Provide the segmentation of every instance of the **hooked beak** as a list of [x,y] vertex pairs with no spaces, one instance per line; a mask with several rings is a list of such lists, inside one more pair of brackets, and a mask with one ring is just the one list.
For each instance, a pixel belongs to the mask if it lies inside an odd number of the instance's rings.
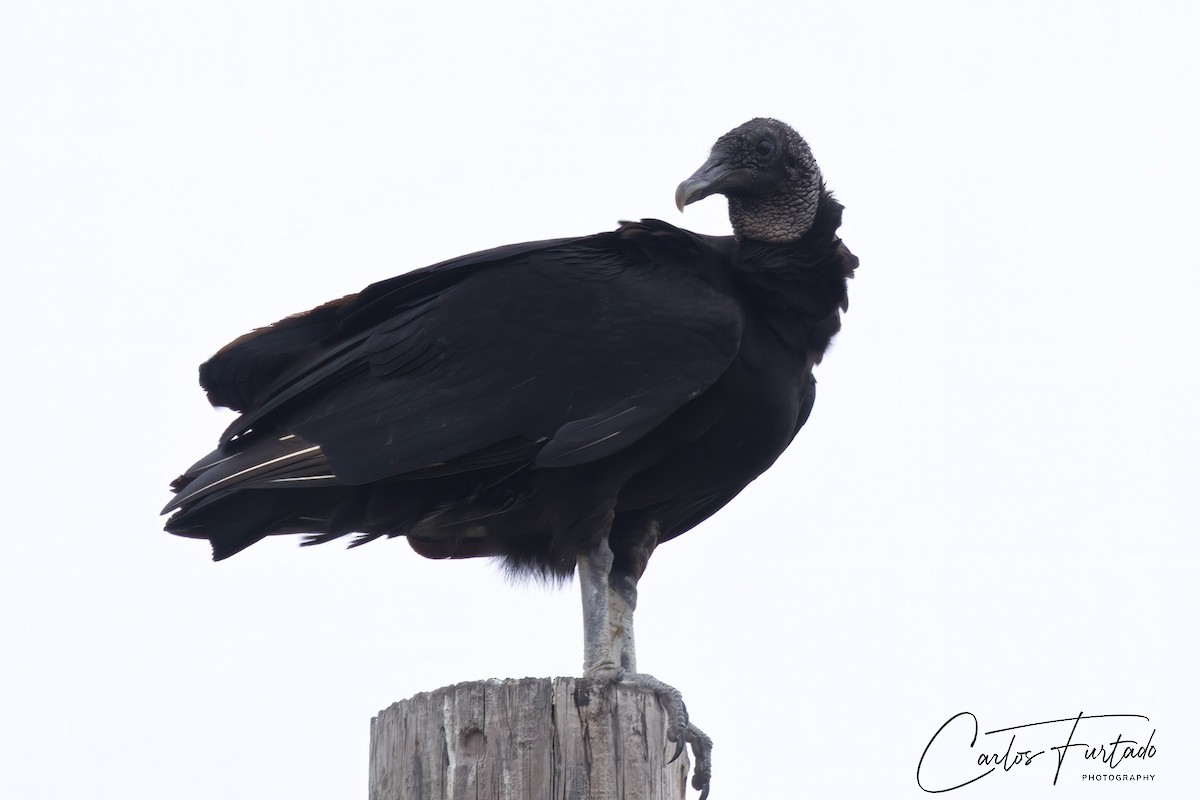
[[743,172],[731,164],[724,153],[713,153],[709,158],[694,174],[679,185],[675,194],[676,207],[682,212],[685,206],[715,193],[721,193],[743,182]]

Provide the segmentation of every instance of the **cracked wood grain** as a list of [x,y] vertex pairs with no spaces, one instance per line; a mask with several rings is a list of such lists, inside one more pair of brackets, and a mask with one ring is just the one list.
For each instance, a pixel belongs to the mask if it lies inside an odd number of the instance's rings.
[[666,716],[654,695],[636,686],[607,684],[576,678],[524,678],[463,683],[420,694],[382,710],[371,722],[369,800],[683,800],[689,767],[687,756],[667,765],[674,748],[666,739]]

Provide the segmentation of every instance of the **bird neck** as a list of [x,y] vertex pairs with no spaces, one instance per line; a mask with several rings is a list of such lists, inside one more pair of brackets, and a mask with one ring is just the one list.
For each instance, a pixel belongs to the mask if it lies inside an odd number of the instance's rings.
[[819,178],[815,179],[788,181],[776,192],[769,195],[749,198],[736,196],[728,196],[730,221],[735,235],[740,239],[746,239],[775,244],[798,242],[811,228],[816,215],[820,197],[820,183]]
[[840,327],[839,311],[847,307],[847,280],[853,276],[859,260],[842,244],[836,233],[841,221],[842,206],[829,193],[821,192],[807,231],[799,241],[772,242],[759,238],[739,237],[731,260],[740,289],[753,299],[768,327],[790,347],[820,354]]

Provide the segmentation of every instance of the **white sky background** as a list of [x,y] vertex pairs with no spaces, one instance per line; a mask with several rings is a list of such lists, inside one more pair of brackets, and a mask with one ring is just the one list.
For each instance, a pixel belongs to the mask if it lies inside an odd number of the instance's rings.
[[228,417],[208,408],[196,381],[196,365],[243,332],[411,268],[497,244],[611,229],[619,218],[657,217],[708,233],[729,230],[720,197],[677,213],[672,194],[720,134],[754,115],[778,116],[808,137],[829,184],[847,206],[843,237],[862,262],[842,334],[819,370],[820,396],[810,423],[778,464],[710,522],[658,551],[643,582],[638,622],[640,666],[683,689],[696,722],[716,739],[713,800],[793,796],[922,797],[912,778],[924,743],[951,714],[972,709],[991,728],[1088,713],[1145,713],[1157,729],[1153,786],[1086,786],[1069,764],[1057,788],[1046,765],[992,776],[952,797],[1181,797],[1195,792],[1200,706],[1196,693],[1197,359],[1198,11],[1193,3],[873,3],[607,4],[591,12],[522,3],[412,10],[400,3],[9,3],[0,14],[0,255],[4,268],[5,523],[0,546],[0,796],[7,798],[341,798],[365,796],[369,718],[394,701],[464,679],[577,674],[582,656],[577,590],[509,585],[490,562],[427,562],[398,540],[349,551],[276,538],[215,566],[205,545],[161,533],[168,481],[213,446]]

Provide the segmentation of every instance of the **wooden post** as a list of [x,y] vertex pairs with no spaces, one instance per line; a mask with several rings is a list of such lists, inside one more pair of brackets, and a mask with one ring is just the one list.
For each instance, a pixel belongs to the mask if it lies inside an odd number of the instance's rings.
[[683,800],[689,767],[687,754],[668,765],[675,746],[666,739],[665,713],[652,693],[635,686],[569,678],[525,678],[463,683],[420,694],[382,710],[371,722],[369,800],[614,800]]

